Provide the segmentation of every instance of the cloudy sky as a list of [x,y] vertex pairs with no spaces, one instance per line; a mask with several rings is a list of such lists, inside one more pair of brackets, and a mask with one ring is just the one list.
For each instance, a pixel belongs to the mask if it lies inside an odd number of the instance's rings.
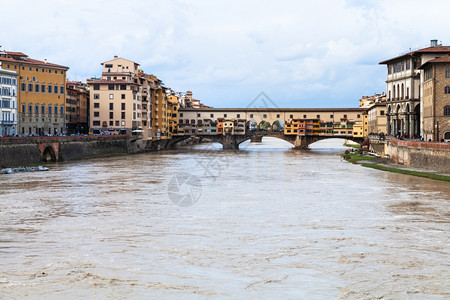
[[260,92],[267,94],[278,107],[356,107],[359,97],[385,91],[386,66],[377,65],[379,61],[396,56],[409,50],[429,46],[429,39],[437,39],[446,45],[450,44],[449,17],[450,3],[446,0],[248,0],[106,0],[74,1],[54,0],[30,1],[22,0],[0,0],[2,27],[0,31],[0,44],[3,50],[23,52],[33,58],[69,66],[68,79],[81,80],[101,75],[101,62],[111,59],[116,55],[138,62],[145,72],[157,75],[166,85],[177,91],[192,90],[195,98],[201,99],[203,103],[217,107],[247,107]]

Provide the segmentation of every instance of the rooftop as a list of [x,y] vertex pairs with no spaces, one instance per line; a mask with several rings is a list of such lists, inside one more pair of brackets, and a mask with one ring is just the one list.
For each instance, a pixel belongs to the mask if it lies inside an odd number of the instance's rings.
[[30,58],[25,54],[21,52],[15,52],[3,51],[1,52],[0,53],[0,61],[16,63],[30,65],[45,67],[50,67],[62,69],[67,70],[70,68],[65,66],[64,66],[47,62],[48,61],[42,61]]
[[423,69],[430,65],[430,64],[437,63],[450,63],[450,56],[445,56],[447,57],[436,58],[438,59],[431,60],[425,63],[421,66],[420,65],[419,69]]
[[91,84],[128,84],[137,85],[141,85],[141,84],[133,82],[134,81],[120,80],[114,80],[96,79],[88,79],[87,78],[86,83]]
[[387,64],[394,61],[399,60],[399,59],[408,57],[415,56],[418,54],[429,53],[449,53],[450,55],[450,46],[444,46],[441,45],[437,46],[432,46],[414,51],[409,52],[399,56],[386,60],[380,62],[379,64]]

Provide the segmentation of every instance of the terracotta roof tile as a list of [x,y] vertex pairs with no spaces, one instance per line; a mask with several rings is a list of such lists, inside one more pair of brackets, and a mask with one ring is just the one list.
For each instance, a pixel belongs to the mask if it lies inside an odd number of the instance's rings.
[[419,67],[419,69],[423,69],[430,65],[430,64],[435,63],[450,63],[450,56],[445,56],[447,57],[443,57],[428,61]]
[[450,62],[450,56],[445,56],[447,57],[444,57],[438,58],[427,62],[430,63],[441,63]]
[[9,55],[20,56],[24,57],[23,56],[29,57],[27,55],[21,52],[15,52],[6,51],[4,52],[8,54]]
[[55,64],[28,58],[25,60],[19,60],[12,58],[8,57],[4,57],[0,56],[0,61],[12,62],[20,64],[29,65],[39,66],[44,67],[51,67],[64,69],[68,70],[69,68],[65,66]]
[[446,53],[446,52],[450,54],[450,46],[438,46],[436,47],[429,47],[421,49],[414,51],[409,52],[399,56],[386,60],[380,62],[379,64],[386,64],[393,61],[400,59],[400,58],[409,57],[419,53]]
[[96,79],[87,79],[86,82],[88,84],[127,84],[136,85],[140,86],[141,84],[124,80],[114,80]]

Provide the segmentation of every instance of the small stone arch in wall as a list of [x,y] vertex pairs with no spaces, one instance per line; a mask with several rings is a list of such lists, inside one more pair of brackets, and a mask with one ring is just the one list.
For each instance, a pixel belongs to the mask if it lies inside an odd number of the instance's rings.
[[46,162],[55,162],[59,160],[59,143],[55,142],[51,142],[53,143],[40,143],[39,146],[41,161]]
[[56,162],[57,160],[56,154],[52,146],[50,145],[46,147],[45,148],[43,152],[41,157],[43,162]]
[[445,141],[449,140],[450,142],[450,131],[448,131],[444,133],[444,140],[447,140]]

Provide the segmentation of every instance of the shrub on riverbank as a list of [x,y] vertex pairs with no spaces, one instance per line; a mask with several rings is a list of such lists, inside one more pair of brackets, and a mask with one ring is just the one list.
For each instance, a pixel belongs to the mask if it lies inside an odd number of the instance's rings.
[[347,161],[352,163],[356,163],[358,161],[368,160],[372,160],[376,159],[375,157],[366,155],[363,155],[363,152],[359,151],[353,152],[346,150],[341,156]]
[[362,147],[361,146],[360,144],[344,144],[344,146],[358,149]]

